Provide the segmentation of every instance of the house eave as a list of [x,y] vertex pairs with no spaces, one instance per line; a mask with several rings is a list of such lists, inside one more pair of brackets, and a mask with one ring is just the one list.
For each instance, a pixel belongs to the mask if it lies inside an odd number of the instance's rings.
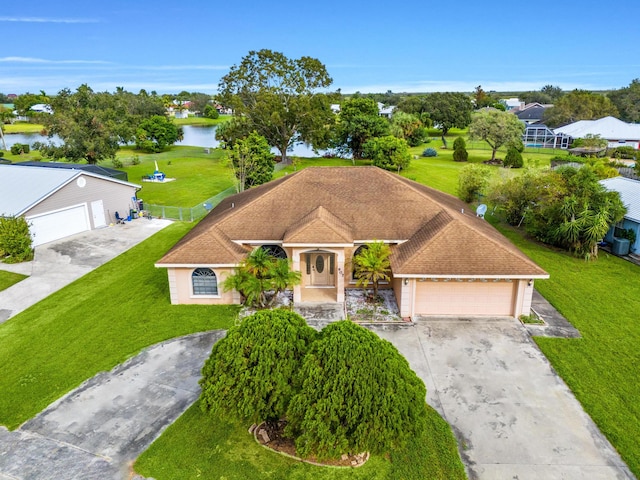
[[489,280],[512,279],[546,279],[551,278],[549,274],[514,275],[510,274],[496,275],[462,275],[440,274],[410,274],[394,273],[394,278],[421,279],[485,279]]
[[159,268],[201,268],[205,267],[212,268],[235,268],[240,264],[222,264],[206,263],[204,262],[202,263],[193,264],[187,263],[180,264],[176,263],[158,263],[154,264],[154,267]]

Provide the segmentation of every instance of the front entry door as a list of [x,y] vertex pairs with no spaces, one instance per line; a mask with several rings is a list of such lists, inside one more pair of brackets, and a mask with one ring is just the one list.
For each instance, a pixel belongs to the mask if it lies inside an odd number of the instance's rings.
[[332,254],[328,253],[311,254],[311,284],[314,286],[330,286],[331,275],[330,266],[331,258]]

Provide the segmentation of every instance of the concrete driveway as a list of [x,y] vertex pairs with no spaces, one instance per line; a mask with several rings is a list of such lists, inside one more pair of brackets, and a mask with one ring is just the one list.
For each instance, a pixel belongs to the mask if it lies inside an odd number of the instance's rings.
[[148,446],[198,398],[200,391],[198,383],[201,369],[215,342],[224,336],[225,331],[211,331],[187,336],[167,341],[151,347],[109,372],[101,373],[52,404],[13,433],[0,426],[0,479],[23,480],[122,480],[130,478],[130,465]]
[[34,261],[11,265],[0,263],[0,269],[28,275],[28,278],[0,292],[0,324],[53,293],[141,242],[171,223],[169,220],[140,218],[124,224],[111,226],[82,233],[36,247]]
[[426,384],[428,392],[427,400],[452,426],[470,479],[504,480],[576,480],[581,479],[602,480],[634,478],[615,450],[601,433],[518,321],[512,318],[495,319],[438,319],[418,320],[413,327],[376,326],[371,329],[395,345]]

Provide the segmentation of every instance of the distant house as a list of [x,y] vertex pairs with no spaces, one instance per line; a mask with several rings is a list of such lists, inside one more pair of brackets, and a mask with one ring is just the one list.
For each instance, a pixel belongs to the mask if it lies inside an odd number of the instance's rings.
[[340,113],[341,109],[341,108],[340,104],[331,104],[330,107],[333,113],[337,114]]
[[535,102],[533,103],[527,104],[520,108],[515,109],[512,111],[525,125],[529,125],[538,124],[542,122],[545,111],[553,106],[552,104],[542,104]]
[[44,104],[40,103],[42,104],[38,104],[32,105],[29,109],[30,111],[38,113],[44,113],[53,114],[53,110],[49,104]]
[[568,135],[573,138],[583,138],[590,134],[599,136],[608,141],[608,148],[615,148],[621,146],[630,146],[636,149],[640,149],[640,124],[627,123],[610,116],[595,120],[581,120],[559,128],[555,128],[554,132]]
[[507,99],[502,99],[498,101],[505,106],[506,110],[506,111],[510,111],[524,107],[525,103],[517,98],[511,98]]
[[383,241],[391,246],[391,280],[382,287],[392,289],[403,317],[426,315],[517,316],[530,313],[534,280],[548,278],[548,274],[527,257],[506,238],[459,199],[376,167],[309,167],[225,199],[156,263],[156,267],[167,268],[170,295],[172,304],[231,304],[240,302],[239,292],[223,290],[222,284],[250,251],[261,248],[291,261],[293,269],[301,273],[301,284],[293,287],[294,302],[345,303],[345,289],[358,288],[353,272],[353,257],[375,240]]
[[610,229],[605,238],[607,242],[613,245],[616,239],[622,238],[622,230],[630,229],[634,231],[636,238],[634,242],[629,244],[629,251],[633,253],[640,253],[640,181],[622,177],[616,177],[605,179],[599,182],[609,190],[618,192],[625,207],[626,205],[627,211],[622,221]]
[[379,102],[377,104],[380,117],[381,116],[387,118],[391,118],[396,107],[394,106],[389,106],[385,107],[383,103]]
[[89,230],[106,226],[115,221],[116,210],[123,216],[127,216],[137,192],[142,187],[128,182],[77,169],[43,168],[18,165],[0,165],[0,216],[24,217],[29,222],[34,246],[36,246]]

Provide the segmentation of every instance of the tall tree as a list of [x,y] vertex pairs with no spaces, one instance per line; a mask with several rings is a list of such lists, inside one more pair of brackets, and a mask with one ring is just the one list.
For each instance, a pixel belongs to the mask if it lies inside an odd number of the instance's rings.
[[290,59],[279,52],[264,49],[259,51],[251,51],[244,57],[239,65],[234,65],[219,83],[219,102],[233,109],[234,115],[244,117],[250,128],[265,137],[270,144],[279,150],[283,162],[287,163],[287,151],[297,141],[302,141],[318,148],[324,148],[328,139],[326,132],[334,125],[334,115],[330,108],[330,97],[317,91],[331,86],[332,80],[324,66],[319,60],[309,57]]
[[148,152],[161,152],[179,140],[182,135],[182,129],[174,124],[172,120],[163,115],[156,115],[142,121],[136,131],[136,147],[144,150]]
[[436,127],[441,129],[443,145],[447,146],[445,137],[451,128],[465,128],[469,126],[471,122],[471,114],[473,110],[473,105],[470,99],[465,93],[446,92],[444,93],[434,93],[430,94],[425,97],[425,104],[429,117]]
[[333,146],[343,153],[351,155],[354,163],[356,159],[363,159],[364,145],[371,138],[387,135],[389,131],[389,122],[380,116],[377,104],[373,99],[359,97],[357,98],[351,98],[342,104],[335,132],[335,136],[333,140]]
[[107,105],[104,101],[106,97],[95,94],[88,85],[83,84],[73,93],[67,89],[60,91],[52,101],[53,114],[43,118],[48,136],[58,135],[64,143],[60,145],[49,143],[48,145],[40,144],[36,147],[46,156],[58,159],[63,158],[75,162],[85,160],[90,164],[95,164],[102,160],[109,158],[115,158],[115,154],[119,147],[118,142],[118,130]]
[[402,111],[397,111],[392,115],[390,130],[393,135],[406,141],[409,146],[417,146],[425,142],[428,137],[428,133],[423,123],[417,115],[406,113]]
[[607,116],[618,117],[618,111],[616,107],[609,98],[603,95],[583,90],[576,89],[560,98],[553,107],[545,111],[544,116],[544,122],[549,126],[553,128],[561,126],[581,120],[585,120],[598,119]]
[[373,287],[373,293],[374,299],[377,298],[379,281],[389,281],[391,271],[389,258],[391,254],[390,246],[381,241],[374,241],[374,242],[366,244],[366,248],[362,248],[359,254],[353,257],[354,275],[357,281],[357,285],[366,288],[371,284]]
[[629,86],[611,92],[607,95],[619,111],[621,119],[627,122],[640,123],[640,79],[634,79]]
[[485,91],[480,84],[475,88],[473,96],[475,108],[478,109],[484,108],[493,105],[496,101],[496,99]]
[[244,139],[240,139],[234,144],[229,153],[230,160],[232,165],[237,182],[237,191],[241,192],[247,189],[267,182],[271,180],[274,169],[274,156],[271,151],[266,139],[254,131]]
[[495,160],[497,150],[502,146],[508,144],[514,144],[520,141],[525,128],[524,124],[514,115],[510,113],[497,110],[487,110],[474,113],[472,121],[469,130],[469,134],[472,139],[485,141],[492,149],[491,161]]

